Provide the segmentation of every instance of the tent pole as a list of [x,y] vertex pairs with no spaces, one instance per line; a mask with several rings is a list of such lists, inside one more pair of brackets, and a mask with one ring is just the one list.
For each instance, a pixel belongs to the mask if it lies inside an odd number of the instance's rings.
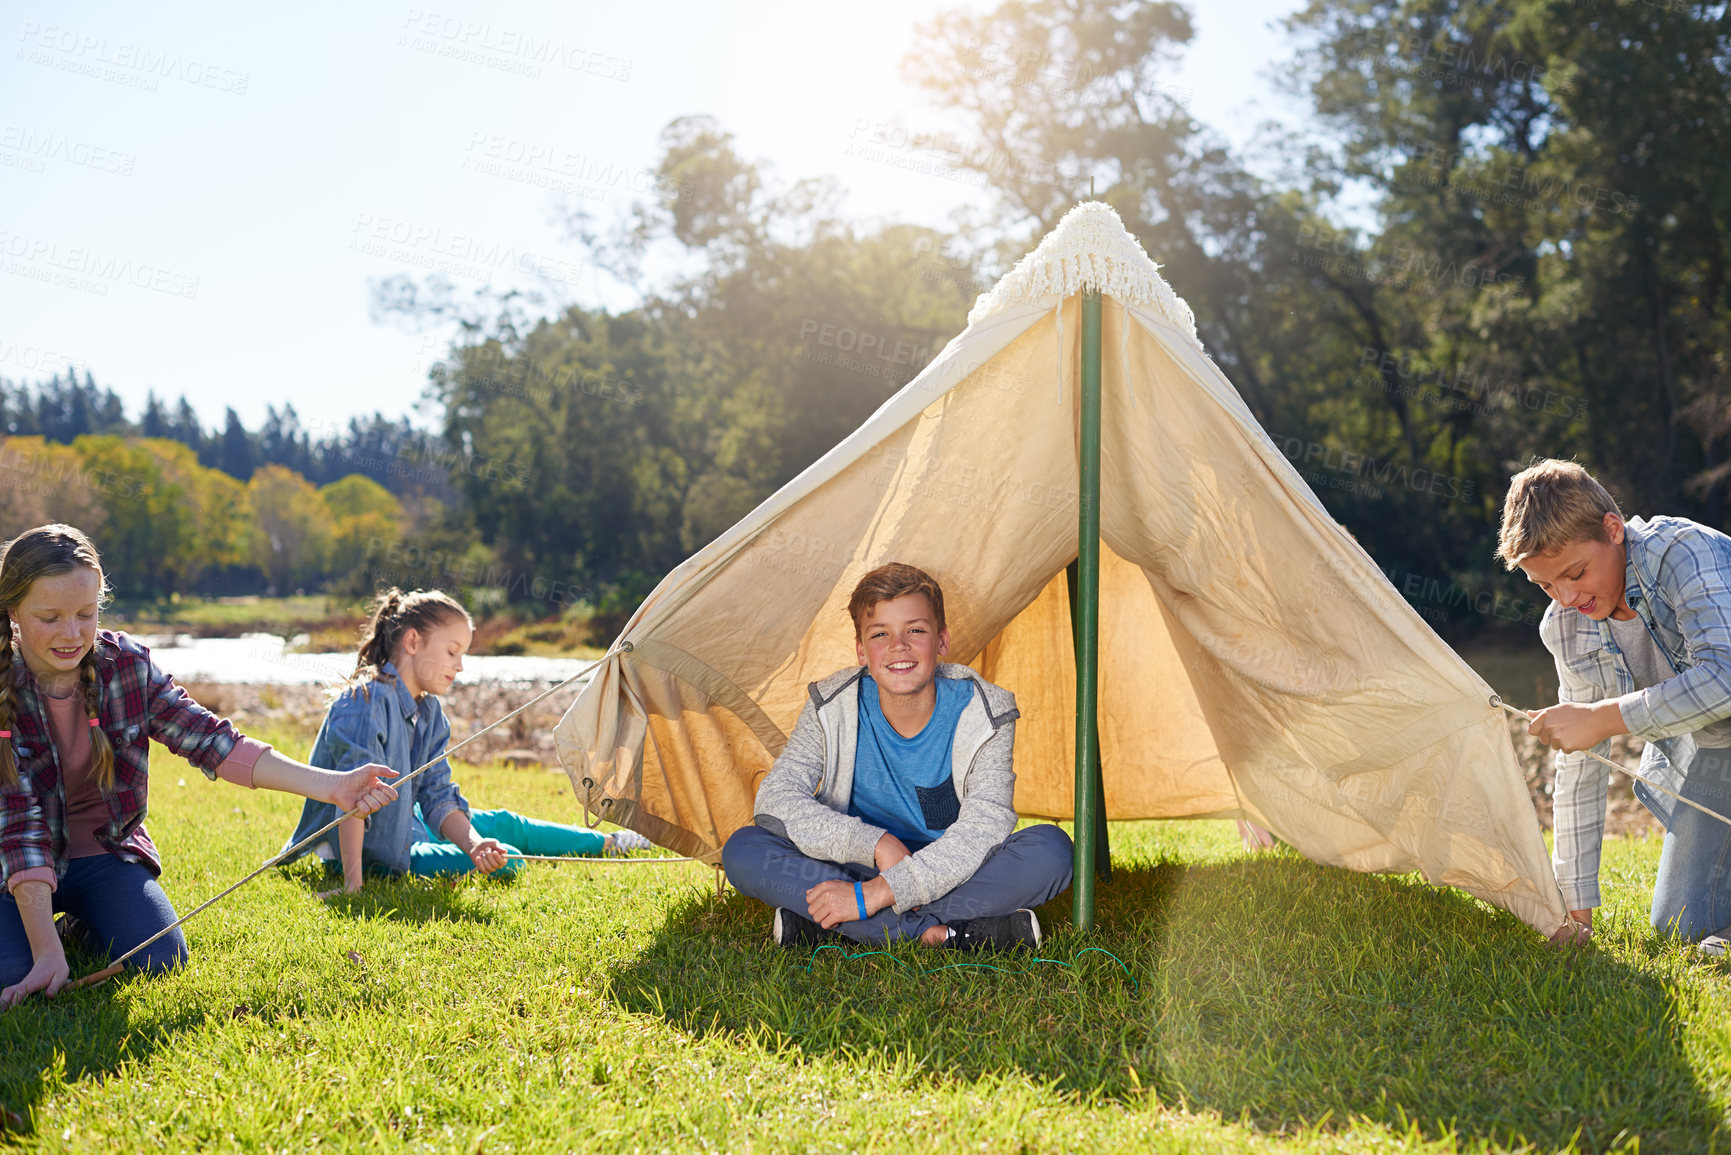
[[1078,579],[1075,606],[1077,629],[1077,704],[1075,734],[1073,917],[1077,928],[1085,933],[1093,928],[1097,825],[1101,820],[1101,797],[1096,793],[1094,768],[1098,760],[1097,700],[1098,696],[1098,598],[1100,557],[1101,295],[1091,290],[1082,297],[1082,341]]
[[[1073,560],[1066,569],[1069,602],[1071,609],[1074,657],[1080,669],[1080,622],[1078,613],[1079,563]],[[1096,826],[1096,874],[1105,881],[1111,881],[1111,862],[1107,821],[1097,821]],[[1093,743],[1092,776],[1094,797],[1102,802],[1099,810],[1103,812],[1103,776],[1099,751],[1098,727],[1096,723]]]

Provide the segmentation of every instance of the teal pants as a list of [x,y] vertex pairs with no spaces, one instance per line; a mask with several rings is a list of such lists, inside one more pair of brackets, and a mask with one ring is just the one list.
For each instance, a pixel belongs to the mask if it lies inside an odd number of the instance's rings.
[[[495,838],[505,846],[507,853],[542,855],[598,857],[604,852],[605,836],[593,830],[530,818],[502,809],[470,811],[469,818],[479,836]],[[437,876],[463,874],[474,870],[474,864],[467,853],[440,836],[436,841],[417,842],[409,848],[410,874],[418,876]],[[523,866],[520,861],[510,860],[493,877],[510,877]]]

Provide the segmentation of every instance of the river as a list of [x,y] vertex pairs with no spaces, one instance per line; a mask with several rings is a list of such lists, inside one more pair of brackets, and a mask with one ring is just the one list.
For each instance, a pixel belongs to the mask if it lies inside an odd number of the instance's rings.
[[[178,681],[271,685],[329,685],[353,671],[356,659],[353,652],[321,653],[290,652],[282,636],[260,632],[236,638],[197,638],[184,635],[142,635],[137,640],[149,647],[156,663]],[[573,676],[590,664],[584,660],[518,656],[481,656],[465,656],[462,682],[525,683],[558,683]]]

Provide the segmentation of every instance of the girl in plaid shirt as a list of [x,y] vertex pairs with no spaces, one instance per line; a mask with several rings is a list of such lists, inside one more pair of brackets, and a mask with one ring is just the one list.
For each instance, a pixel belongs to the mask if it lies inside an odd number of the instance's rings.
[[[153,738],[200,768],[210,778],[298,793],[371,814],[396,796],[384,778],[396,772],[373,763],[340,775],[288,759],[202,708],[152,662],[147,649],[125,634],[98,629],[98,614],[107,592],[98,553],[84,533],[62,524],[28,530],[0,549],[0,1009],[40,991],[52,998],[70,976],[54,913],[77,918],[85,937],[112,960],[178,921],[158,881],[160,856],[146,833],[148,742]],[[186,941],[177,927],[135,958],[144,970],[177,966],[187,958]]]

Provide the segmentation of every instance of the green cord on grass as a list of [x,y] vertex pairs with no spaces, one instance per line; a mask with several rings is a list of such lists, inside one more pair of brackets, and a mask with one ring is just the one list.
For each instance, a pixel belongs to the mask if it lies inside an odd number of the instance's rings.
[[[833,943],[825,943],[816,948],[804,968],[806,973],[811,973],[817,957],[824,950],[843,951],[847,961],[874,956],[888,957],[903,969],[914,969],[905,961],[884,950],[873,950],[847,954],[844,947]],[[1073,968],[1080,955],[1092,951],[1104,954],[1118,964],[1133,984],[1133,990],[1139,994],[1139,982],[1122,960],[1103,948],[1091,946],[1077,951],[1068,963],[1062,960],[1034,957],[1033,963],[1046,963]],[[914,971],[917,977],[950,969],[984,969],[1006,974],[1025,975],[1035,973],[1027,968],[1016,970],[985,963],[956,962],[933,968],[920,968]]]

